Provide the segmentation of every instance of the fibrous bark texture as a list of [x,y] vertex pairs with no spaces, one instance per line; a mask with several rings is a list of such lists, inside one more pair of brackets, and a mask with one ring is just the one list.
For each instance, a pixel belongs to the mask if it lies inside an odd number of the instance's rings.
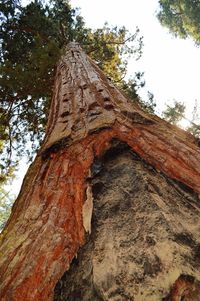
[[[77,44],[71,43],[58,65],[50,114],[44,143],[26,176],[20,193],[14,205],[11,216],[1,238],[0,255],[0,301],[44,301],[53,300],[55,285],[66,270],[70,269],[70,264],[87,240],[86,232],[91,233],[91,238],[77,257],[83,258],[83,270],[85,255],[95,243],[99,256],[94,256],[93,274],[97,277],[90,281],[88,292],[101,300],[109,300],[108,294],[113,294],[117,284],[112,277],[120,278],[119,286],[125,294],[123,298],[131,298],[137,300],[148,300],[141,296],[153,293],[150,286],[160,278],[160,294],[155,284],[156,296],[164,296],[171,285],[173,300],[179,300],[192,287],[198,292],[199,271],[194,266],[197,261],[200,239],[199,205],[198,196],[200,192],[200,151],[192,136],[154,116],[145,113],[138,105],[134,105],[112,84],[92,61],[88,58]],[[123,181],[116,190],[119,194],[118,198],[112,185],[106,187],[105,178],[112,182],[111,173],[99,182],[104,183],[102,194],[107,192],[106,201],[97,193],[94,210],[94,221],[99,219],[91,229],[91,220],[93,209],[91,178],[93,189],[102,189],[92,179],[100,167],[97,159],[112,147],[113,138],[126,143],[143,161],[138,161],[126,156],[119,159],[129,170],[125,169],[122,182],[126,176],[129,184],[135,178],[132,189],[128,186],[121,190]],[[107,207],[107,215],[111,221],[110,229],[104,229],[108,219],[98,206]],[[110,262],[110,277],[104,269],[105,262]],[[126,272],[127,288],[125,291],[121,277]],[[118,261],[125,246],[127,253],[118,265]],[[180,184],[193,192],[184,194]],[[72,300],[83,300],[73,298],[73,288],[69,288]],[[105,230],[107,233],[108,242],[103,242]],[[117,253],[110,258],[112,251],[118,247]],[[144,162],[154,169],[150,173]],[[112,160],[108,165],[114,171]],[[88,278],[93,277],[90,270],[88,270]],[[124,228],[125,223],[130,225],[130,229]],[[166,177],[176,182],[166,182]],[[95,268],[99,268],[99,274],[98,278]],[[148,286],[145,293],[141,287]],[[128,281],[133,281],[132,290]],[[108,201],[113,192],[113,200]],[[114,300],[124,300],[117,296]],[[117,227],[120,235],[117,240]],[[110,292],[106,285],[110,283]],[[121,238],[124,234],[124,244]],[[124,261],[130,262],[130,267]],[[148,179],[145,183],[145,174]],[[80,269],[77,273],[81,275]]]

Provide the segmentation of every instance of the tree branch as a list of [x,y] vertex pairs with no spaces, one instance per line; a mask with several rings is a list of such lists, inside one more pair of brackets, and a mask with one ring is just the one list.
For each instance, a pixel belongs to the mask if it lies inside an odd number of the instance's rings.
[[[124,40],[125,41],[119,42],[112,40],[104,42],[101,44],[108,45],[123,45],[129,41],[130,40],[132,39],[137,35],[135,34],[131,36]],[[98,47],[94,47],[94,48],[87,52],[87,54],[89,54],[98,50],[100,48]],[[92,43],[85,43],[87,44],[83,44],[83,46],[90,45],[92,45]]]

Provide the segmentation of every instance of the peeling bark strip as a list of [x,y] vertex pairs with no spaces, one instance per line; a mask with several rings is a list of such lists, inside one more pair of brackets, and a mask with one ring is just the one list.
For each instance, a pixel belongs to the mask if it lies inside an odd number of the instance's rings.
[[[69,267],[71,262],[78,250],[85,242],[85,231],[83,225],[82,209],[86,196],[88,174],[95,157],[99,156],[109,148],[110,142],[114,137],[125,142],[148,163],[171,178],[183,183],[195,192],[200,194],[200,151],[191,135],[169,124],[157,117],[144,113],[138,105],[133,105],[105,76],[99,69],[83,52],[77,44],[72,43],[68,47],[58,66],[53,97],[45,139],[42,147],[37,157],[27,173],[20,193],[14,205],[10,219],[1,237],[0,256],[0,301],[47,301],[53,299],[53,292],[55,285],[62,275]],[[200,221],[196,218],[194,226],[199,226]]]

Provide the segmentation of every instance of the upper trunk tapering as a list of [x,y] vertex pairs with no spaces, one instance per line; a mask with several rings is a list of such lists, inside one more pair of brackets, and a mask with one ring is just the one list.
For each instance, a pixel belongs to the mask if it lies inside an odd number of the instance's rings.
[[136,113],[141,119],[146,117],[147,122],[151,120],[150,116],[146,116],[142,110],[138,111],[137,106],[134,107],[127,99],[113,84],[84,52],[78,43],[72,42],[66,47],[66,51],[58,64],[53,96],[45,140],[42,149],[43,151],[59,141],[66,141],[71,144],[73,141],[82,139],[90,133],[94,132],[103,128],[110,127],[117,120],[121,120]]

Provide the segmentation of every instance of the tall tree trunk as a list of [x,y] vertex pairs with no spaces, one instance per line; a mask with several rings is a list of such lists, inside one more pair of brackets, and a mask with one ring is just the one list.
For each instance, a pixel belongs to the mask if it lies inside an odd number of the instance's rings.
[[[23,183],[21,191],[13,207],[11,216],[1,236],[0,259],[0,300],[4,301],[91,300],[160,300],[183,300],[187,295],[188,300],[198,300],[200,273],[199,267],[200,237],[200,205],[198,197],[200,190],[200,152],[193,136],[169,124],[157,117],[146,113],[137,105],[132,103],[122,94],[87,56],[76,43],[70,43],[57,68],[54,91],[46,134],[43,144],[34,162],[30,167]],[[91,255],[91,249],[96,255],[92,264],[93,271],[88,273],[89,284],[87,292],[83,293],[84,287],[82,271],[88,267],[87,260]],[[90,228],[93,209],[93,196],[95,201],[94,214],[94,231]],[[114,194],[120,186],[124,190],[119,200]],[[116,161],[105,158],[110,149],[111,158],[116,157]],[[106,204],[100,192],[103,186],[103,194],[107,200]],[[71,263],[78,254],[78,264]],[[138,188],[138,195],[133,188],[133,184]],[[116,191],[111,188],[110,183],[116,186]],[[125,176],[128,171],[130,177],[128,181]],[[111,224],[107,223],[106,211]],[[121,148],[117,158],[114,154]],[[124,144],[131,148],[128,152]],[[111,168],[111,176],[106,173]],[[69,269],[57,285],[62,275]],[[110,269],[106,274],[106,265]],[[119,222],[121,226],[113,227]],[[108,209],[101,210],[104,205]],[[87,232],[92,233],[88,238]],[[126,252],[126,256],[119,255]],[[113,179],[113,174],[118,176]],[[77,290],[73,288],[76,284]],[[116,253],[111,252],[112,248]]]

